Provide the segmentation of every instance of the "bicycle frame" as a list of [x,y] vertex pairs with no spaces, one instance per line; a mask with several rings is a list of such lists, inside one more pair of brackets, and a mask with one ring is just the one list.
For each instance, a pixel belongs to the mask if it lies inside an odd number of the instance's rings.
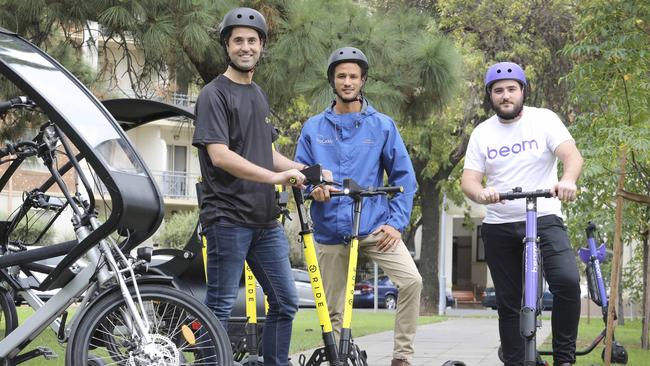
[[[13,360],[16,355],[64,312],[70,304],[85,292],[85,305],[89,304],[95,291],[119,289],[124,297],[133,327],[144,342],[149,342],[149,323],[145,312],[138,310],[130,295],[127,279],[134,282],[130,286],[137,292],[133,264],[123,255],[154,233],[162,220],[162,198],[149,171],[115,120],[83,85],[51,57],[15,34],[0,28],[0,73],[29,96],[49,119],[40,132],[38,153],[51,175],[38,189],[43,193],[55,184],[60,189],[72,211],[73,223],[77,239],[75,245],[66,246],[65,256],[40,285],[39,290],[47,290],[61,287],[58,293],[45,303],[39,303],[31,290],[23,291],[30,304],[37,308],[35,313],[0,342],[0,358]],[[96,219],[94,191],[78,162],[83,159],[106,187],[112,205],[110,214],[104,223]],[[2,277],[6,280],[12,275],[4,272],[5,267],[19,266],[30,261],[29,255],[8,252],[1,256],[3,263]],[[71,170],[75,172],[85,191],[85,197],[77,190],[74,198],[62,177]],[[4,188],[25,158],[17,158],[13,160],[0,180],[0,189]],[[68,268],[75,265],[86,266],[66,283]],[[127,238],[118,244],[108,236],[118,231]],[[60,165],[54,164],[57,152],[66,155],[68,161]],[[54,323],[53,328],[60,334],[62,324]],[[48,251],[37,249],[31,254],[37,256]],[[14,220],[19,220],[24,213],[22,209]],[[64,149],[59,152],[57,143]],[[80,308],[78,317],[84,315]],[[2,242],[3,249],[9,244]],[[74,332],[74,323],[69,329]]]

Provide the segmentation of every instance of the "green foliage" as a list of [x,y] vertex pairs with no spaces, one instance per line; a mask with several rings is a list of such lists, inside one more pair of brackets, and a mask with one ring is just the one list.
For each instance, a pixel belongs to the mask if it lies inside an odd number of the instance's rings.
[[301,132],[303,122],[307,120],[311,115],[310,106],[303,95],[299,95],[291,100],[288,108],[274,113],[274,118],[273,123],[277,126],[282,126],[279,137],[275,144],[276,149],[286,156],[291,157],[295,155],[296,144]]
[[[370,65],[369,78],[365,87],[365,93],[371,102],[378,110],[391,116],[398,122],[409,122],[416,123],[429,116],[435,108],[439,108],[452,97],[458,77],[459,58],[452,45],[437,34],[430,18],[408,9],[393,9],[389,14],[373,15],[363,8],[348,0],[340,0],[325,2],[314,0],[287,2],[285,16],[278,21],[274,37],[268,45],[267,54],[258,70],[260,74],[256,79],[269,95],[273,110],[280,111],[291,108],[297,95],[303,95],[312,113],[320,112],[332,102],[333,94],[326,78],[327,58],[334,49],[348,45],[358,47],[367,55]],[[295,121],[284,121],[283,129],[290,125]]]
[[42,238],[37,242],[35,242],[44,230],[47,224],[47,216],[38,216],[30,215],[29,219],[24,218],[9,235],[9,241],[18,241],[24,244],[47,245],[52,244],[55,236],[54,228],[50,227],[44,234]]
[[192,209],[194,210],[177,212],[164,220],[164,224],[161,231],[155,239],[159,246],[165,248],[170,248],[183,249],[189,239],[194,233],[198,219],[198,209]]
[[[311,114],[322,111],[334,98],[325,76],[328,55],[336,48],[349,45],[361,48],[370,60],[369,78],[364,93],[378,110],[395,118],[413,159],[422,193],[418,197],[424,200],[437,195],[444,189],[452,200],[460,202],[461,195],[456,182],[469,133],[488,114],[483,99],[482,76],[488,64],[506,59],[522,63],[535,86],[529,99],[534,105],[547,106],[565,113],[566,84],[559,80],[569,68],[567,58],[556,53],[570,40],[572,14],[569,0],[507,2],[502,0],[480,2],[463,0],[427,1],[371,1],[333,0],[325,2],[316,0],[225,1],[215,2],[205,0],[183,1],[159,0],[138,1],[90,0],[71,10],[74,1],[31,3],[22,10],[32,9],[29,16],[16,17],[8,13],[0,13],[1,24],[14,24],[11,28],[34,37],[50,29],[83,28],[87,18],[103,22],[103,44],[119,45],[113,57],[131,61],[133,66],[124,77],[131,77],[136,94],[146,96],[150,94],[146,81],[171,74],[182,75],[202,85],[226,69],[225,59],[214,29],[224,13],[235,5],[255,7],[264,13],[269,24],[269,42],[254,78],[268,93],[277,126],[283,132],[277,147],[291,157],[301,123]],[[438,208],[432,201],[428,207],[414,210],[429,218],[422,223],[429,229],[424,246],[436,248],[437,222],[434,218]],[[426,273],[426,281],[437,278],[437,273]],[[143,57],[127,58],[140,51]],[[14,5],[19,1],[5,1]]]
[[[648,52],[650,48],[650,6],[647,2],[625,0],[609,1],[591,0],[580,2],[576,13],[580,14],[575,30],[577,42],[566,47],[562,52],[574,61],[574,68],[567,78],[572,87],[571,102],[575,107],[575,123],[571,131],[585,158],[585,168],[580,182],[584,188],[577,203],[570,207],[569,227],[576,242],[585,242],[581,230],[587,220],[593,220],[604,226],[603,230],[613,243],[615,196],[619,167],[619,151],[622,146],[626,146],[630,152],[626,169],[625,189],[636,193],[650,195],[650,84],[647,71],[650,67]],[[629,244],[641,241],[650,221],[650,211],[647,206],[635,203],[625,202],[622,243]],[[625,270],[625,288],[635,295],[639,293],[641,266],[639,251]]]

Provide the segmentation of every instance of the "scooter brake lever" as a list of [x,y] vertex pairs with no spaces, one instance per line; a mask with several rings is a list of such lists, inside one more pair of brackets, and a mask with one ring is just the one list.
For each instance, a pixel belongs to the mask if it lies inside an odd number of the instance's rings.
[[322,180],[322,182],[318,185],[323,184],[335,186],[342,186],[342,183],[334,181],[330,181]]

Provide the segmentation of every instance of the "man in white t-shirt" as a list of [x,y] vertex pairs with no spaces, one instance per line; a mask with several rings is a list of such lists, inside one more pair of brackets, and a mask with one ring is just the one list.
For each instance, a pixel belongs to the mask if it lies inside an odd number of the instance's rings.
[[[527,81],[521,66],[510,62],[501,62],[490,67],[485,78],[486,93],[496,114],[477,126],[471,135],[466,154],[461,186],[467,197],[478,203],[487,205],[487,214],[481,227],[487,261],[495,287],[499,318],[499,331],[506,365],[523,365],[524,343],[519,331],[519,316],[522,294],[522,240],[525,236],[525,200],[500,201],[499,194],[520,186],[524,191],[551,189],[554,198],[538,198],[538,233],[545,277],[554,296],[552,321],[554,365],[572,365],[575,361],[576,338],[580,312],[580,298],[579,277],[575,259],[562,218],[561,201],[569,202],[576,198],[576,181],[580,174],[583,161],[572,137],[557,115],[550,110],[524,106]],[[558,182],[557,159],[563,162],[563,174]],[[484,175],[487,179],[485,188],[482,183]]]

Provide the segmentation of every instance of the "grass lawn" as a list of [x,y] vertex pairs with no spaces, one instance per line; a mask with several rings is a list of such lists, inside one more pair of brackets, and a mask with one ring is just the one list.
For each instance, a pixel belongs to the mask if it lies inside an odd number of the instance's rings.
[[[322,340],[320,326],[314,309],[301,309],[297,314],[293,324],[292,340],[290,353],[292,354],[300,351],[321,346]],[[353,335],[357,337],[393,329],[395,313],[383,310],[376,312],[366,310],[354,311],[353,322]],[[49,361],[40,357],[20,365],[31,366],[64,366],[65,348],[59,344],[53,331],[48,328],[28,346],[27,351],[42,345],[48,347],[58,354],[59,358]],[[427,316],[419,318],[418,324],[427,324],[445,320],[445,317]],[[30,308],[23,306],[18,309],[20,324],[33,312]]]
[[[638,366],[650,365],[650,351],[640,349],[641,325],[641,320],[626,320],[623,326],[619,325],[615,329],[616,340],[624,346],[628,353],[629,357],[627,365]],[[602,320],[592,318],[588,325],[586,318],[582,318],[579,325],[578,343],[577,345],[578,349],[585,349],[596,337],[604,329],[604,324]],[[601,357],[604,347],[602,341],[592,352],[584,356],[578,356],[576,366],[580,366],[603,365],[604,363]],[[550,336],[545,343],[542,349],[551,349]],[[551,364],[552,364],[552,357],[543,357]]]

